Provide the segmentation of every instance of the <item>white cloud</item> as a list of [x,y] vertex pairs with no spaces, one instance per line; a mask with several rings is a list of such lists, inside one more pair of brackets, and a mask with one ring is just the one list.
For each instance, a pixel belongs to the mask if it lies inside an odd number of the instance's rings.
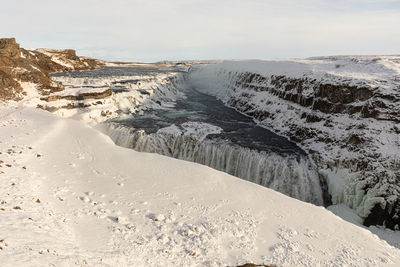
[[37,47],[72,47],[87,55],[111,59],[142,60],[153,60],[187,58],[255,58],[278,57],[297,57],[333,54],[380,54],[399,53],[400,37],[397,33],[400,22],[400,10],[399,1],[385,0],[339,0],[335,1],[321,0],[287,0],[275,1],[269,0],[231,1],[201,0],[176,0],[172,1],[150,0],[116,0],[112,1],[100,0],[75,0],[65,1],[53,0],[31,1],[23,0],[17,1],[3,0],[0,12],[0,22],[3,26],[0,31],[1,36],[16,36],[23,46],[32,48]]

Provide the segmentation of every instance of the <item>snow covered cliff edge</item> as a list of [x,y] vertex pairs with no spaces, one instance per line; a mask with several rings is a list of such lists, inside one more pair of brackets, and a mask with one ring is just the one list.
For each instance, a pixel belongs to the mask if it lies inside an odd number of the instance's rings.
[[189,81],[206,93],[214,94],[227,104],[259,121],[260,125],[266,126],[298,143],[309,152],[321,169],[321,173],[326,177],[334,204],[343,203],[356,210],[358,215],[363,218],[365,225],[376,224],[398,229],[400,221],[400,102],[400,57],[392,56],[379,57],[367,56],[356,57],[331,57],[284,61],[226,61],[221,63],[203,66],[194,66],[191,71]]

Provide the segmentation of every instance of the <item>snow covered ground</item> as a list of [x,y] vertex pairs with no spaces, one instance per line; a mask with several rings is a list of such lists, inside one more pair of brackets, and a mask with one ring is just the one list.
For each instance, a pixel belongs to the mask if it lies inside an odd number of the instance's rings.
[[282,266],[400,266],[400,250],[389,245],[367,230],[341,219],[325,209],[290,198],[271,190],[200,165],[152,154],[140,153],[117,146],[106,136],[82,122],[61,118],[41,110],[11,104],[0,109],[0,158],[1,162],[0,207],[0,261],[2,266],[193,266],[232,266],[249,262],[271,264]]

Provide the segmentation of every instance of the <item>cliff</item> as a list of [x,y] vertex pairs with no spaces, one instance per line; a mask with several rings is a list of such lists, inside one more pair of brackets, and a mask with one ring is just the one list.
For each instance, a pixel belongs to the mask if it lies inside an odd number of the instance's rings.
[[45,49],[31,50],[26,50],[20,47],[14,38],[2,38],[0,41],[0,101],[16,100],[20,100],[28,93],[23,90],[23,83],[32,83],[40,95],[47,95],[51,93],[63,90],[64,88],[62,84],[51,80],[50,73],[59,72],[92,69],[104,65],[104,62],[98,60],[77,56],[75,51],[70,49],[64,50]]
[[326,178],[333,204],[345,204],[356,211],[359,216],[364,219],[364,225],[384,225],[393,229],[400,228],[400,126],[400,56],[344,56],[342,57],[329,57],[300,60],[226,62],[202,67],[194,67],[191,74],[193,83],[206,92],[216,95],[228,105],[257,120],[259,124],[269,128],[299,144],[303,148],[308,151]]

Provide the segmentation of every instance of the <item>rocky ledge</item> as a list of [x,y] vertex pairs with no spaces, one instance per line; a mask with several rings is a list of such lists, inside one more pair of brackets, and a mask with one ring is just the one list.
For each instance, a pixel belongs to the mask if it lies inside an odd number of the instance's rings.
[[91,69],[103,66],[104,62],[84,57],[77,56],[75,51],[70,49],[64,50],[54,50],[48,49],[28,50],[21,48],[14,38],[2,38],[0,41],[0,101],[15,100],[20,100],[28,93],[23,90],[23,83],[32,83],[42,96],[65,89],[62,84],[54,81],[50,78],[50,73]]
[[58,95],[56,94],[45,97],[39,98],[42,100],[49,102],[60,100],[80,101],[84,100],[103,99],[112,95],[112,90],[109,88],[105,88],[104,91],[96,92],[88,92],[82,93],[75,95]]

